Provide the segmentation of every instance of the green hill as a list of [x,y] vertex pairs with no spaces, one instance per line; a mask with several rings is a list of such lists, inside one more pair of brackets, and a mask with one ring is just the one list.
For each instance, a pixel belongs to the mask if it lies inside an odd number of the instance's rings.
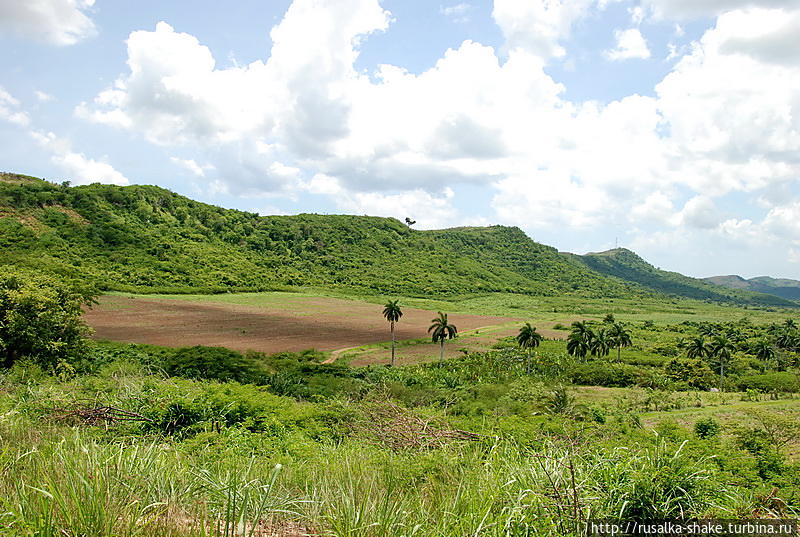
[[624,248],[617,248],[603,252],[580,255],[565,253],[561,254],[577,265],[586,267],[596,272],[638,284],[652,290],[670,295],[702,300],[757,305],[767,305],[797,307],[797,304],[783,298],[735,288],[723,288],[699,279],[688,277],[678,273],[661,270],[650,264],[633,252]]
[[24,266],[92,282],[105,290],[144,292],[218,292],[280,289],[289,286],[315,286],[415,296],[448,296],[488,292],[618,298],[666,293],[686,297],[758,305],[797,305],[779,298],[740,291],[730,291],[674,273],[659,271],[628,250],[578,256],[560,254],[556,249],[534,242],[519,228],[499,226],[422,231],[410,229],[396,219],[361,216],[308,214],[266,217],[197,202],[159,187],[137,185],[125,187],[97,184],[73,187],[9,173],[0,175],[0,263]]
[[100,184],[72,187],[7,174],[0,184],[0,246],[3,252],[1,263],[20,265],[93,280],[103,289],[145,292],[210,292],[275,289],[295,285],[338,287],[421,296],[490,292],[617,297],[648,294],[638,286],[611,279],[566,261],[554,248],[535,243],[518,228],[500,226],[423,231],[412,230],[393,218],[311,214],[262,217],[256,214],[206,205],[154,186],[120,187]]
[[789,300],[800,301],[800,281],[789,279],[781,279],[764,276],[746,279],[736,275],[731,275],[727,276],[715,276],[702,279],[709,283],[733,289],[741,289],[761,293],[769,294]]

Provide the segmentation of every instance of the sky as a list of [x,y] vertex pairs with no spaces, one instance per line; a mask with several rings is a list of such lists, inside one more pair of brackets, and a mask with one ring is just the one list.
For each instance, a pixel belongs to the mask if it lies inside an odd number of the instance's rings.
[[71,183],[156,184],[197,200],[263,214],[328,213],[366,214],[415,219],[419,229],[498,224],[520,227],[535,240],[576,254],[626,246],[660,268],[698,277],[725,274],[800,278],[800,0],[242,0],[220,1],[0,0],[0,169]]

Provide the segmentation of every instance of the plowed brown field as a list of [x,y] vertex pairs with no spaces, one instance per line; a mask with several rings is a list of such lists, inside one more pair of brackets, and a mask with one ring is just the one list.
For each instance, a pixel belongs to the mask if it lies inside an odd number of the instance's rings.
[[[383,318],[381,305],[358,301],[324,297],[284,296],[277,300],[251,305],[227,303],[219,300],[188,300],[111,295],[101,297],[98,305],[86,311],[84,318],[95,331],[94,338],[177,347],[195,345],[222,346],[241,351],[252,350],[269,353],[310,349],[328,351],[390,340],[389,325]],[[437,312],[404,307],[404,314],[396,328],[397,340],[427,337],[427,327]],[[515,321],[509,318],[459,314],[451,314],[448,319],[462,331]]]

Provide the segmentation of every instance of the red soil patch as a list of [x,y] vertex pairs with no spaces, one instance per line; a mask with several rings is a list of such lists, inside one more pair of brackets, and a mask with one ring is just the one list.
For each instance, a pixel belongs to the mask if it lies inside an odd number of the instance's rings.
[[[223,303],[137,297],[103,296],[97,305],[85,312],[84,319],[95,331],[94,338],[177,347],[195,345],[222,346],[241,351],[251,350],[269,353],[314,349],[326,351],[390,340],[389,326],[382,316],[382,305],[332,298],[293,297],[284,299],[278,304],[262,306],[248,306]],[[396,329],[397,340],[426,337],[428,327],[436,312],[404,307],[404,314]],[[462,331],[509,322],[515,319],[451,313],[448,319]]]

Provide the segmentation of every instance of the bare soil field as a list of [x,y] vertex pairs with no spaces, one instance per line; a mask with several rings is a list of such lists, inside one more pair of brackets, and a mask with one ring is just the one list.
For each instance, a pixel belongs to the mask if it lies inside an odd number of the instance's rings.
[[[382,316],[382,306],[360,301],[322,297],[292,296],[288,294],[274,295],[264,300],[251,300],[245,305],[218,300],[157,298],[141,296],[106,295],[99,299],[99,304],[85,312],[84,319],[94,330],[96,339],[179,347],[197,345],[222,346],[241,351],[251,350],[268,353],[313,349],[328,351],[390,340],[389,325]],[[422,338],[427,336],[427,329],[436,312],[404,307],[404,315],[396,327],[397,340]],[[461,331],[512,322],[517,319],[452,313],[449,320]]]

